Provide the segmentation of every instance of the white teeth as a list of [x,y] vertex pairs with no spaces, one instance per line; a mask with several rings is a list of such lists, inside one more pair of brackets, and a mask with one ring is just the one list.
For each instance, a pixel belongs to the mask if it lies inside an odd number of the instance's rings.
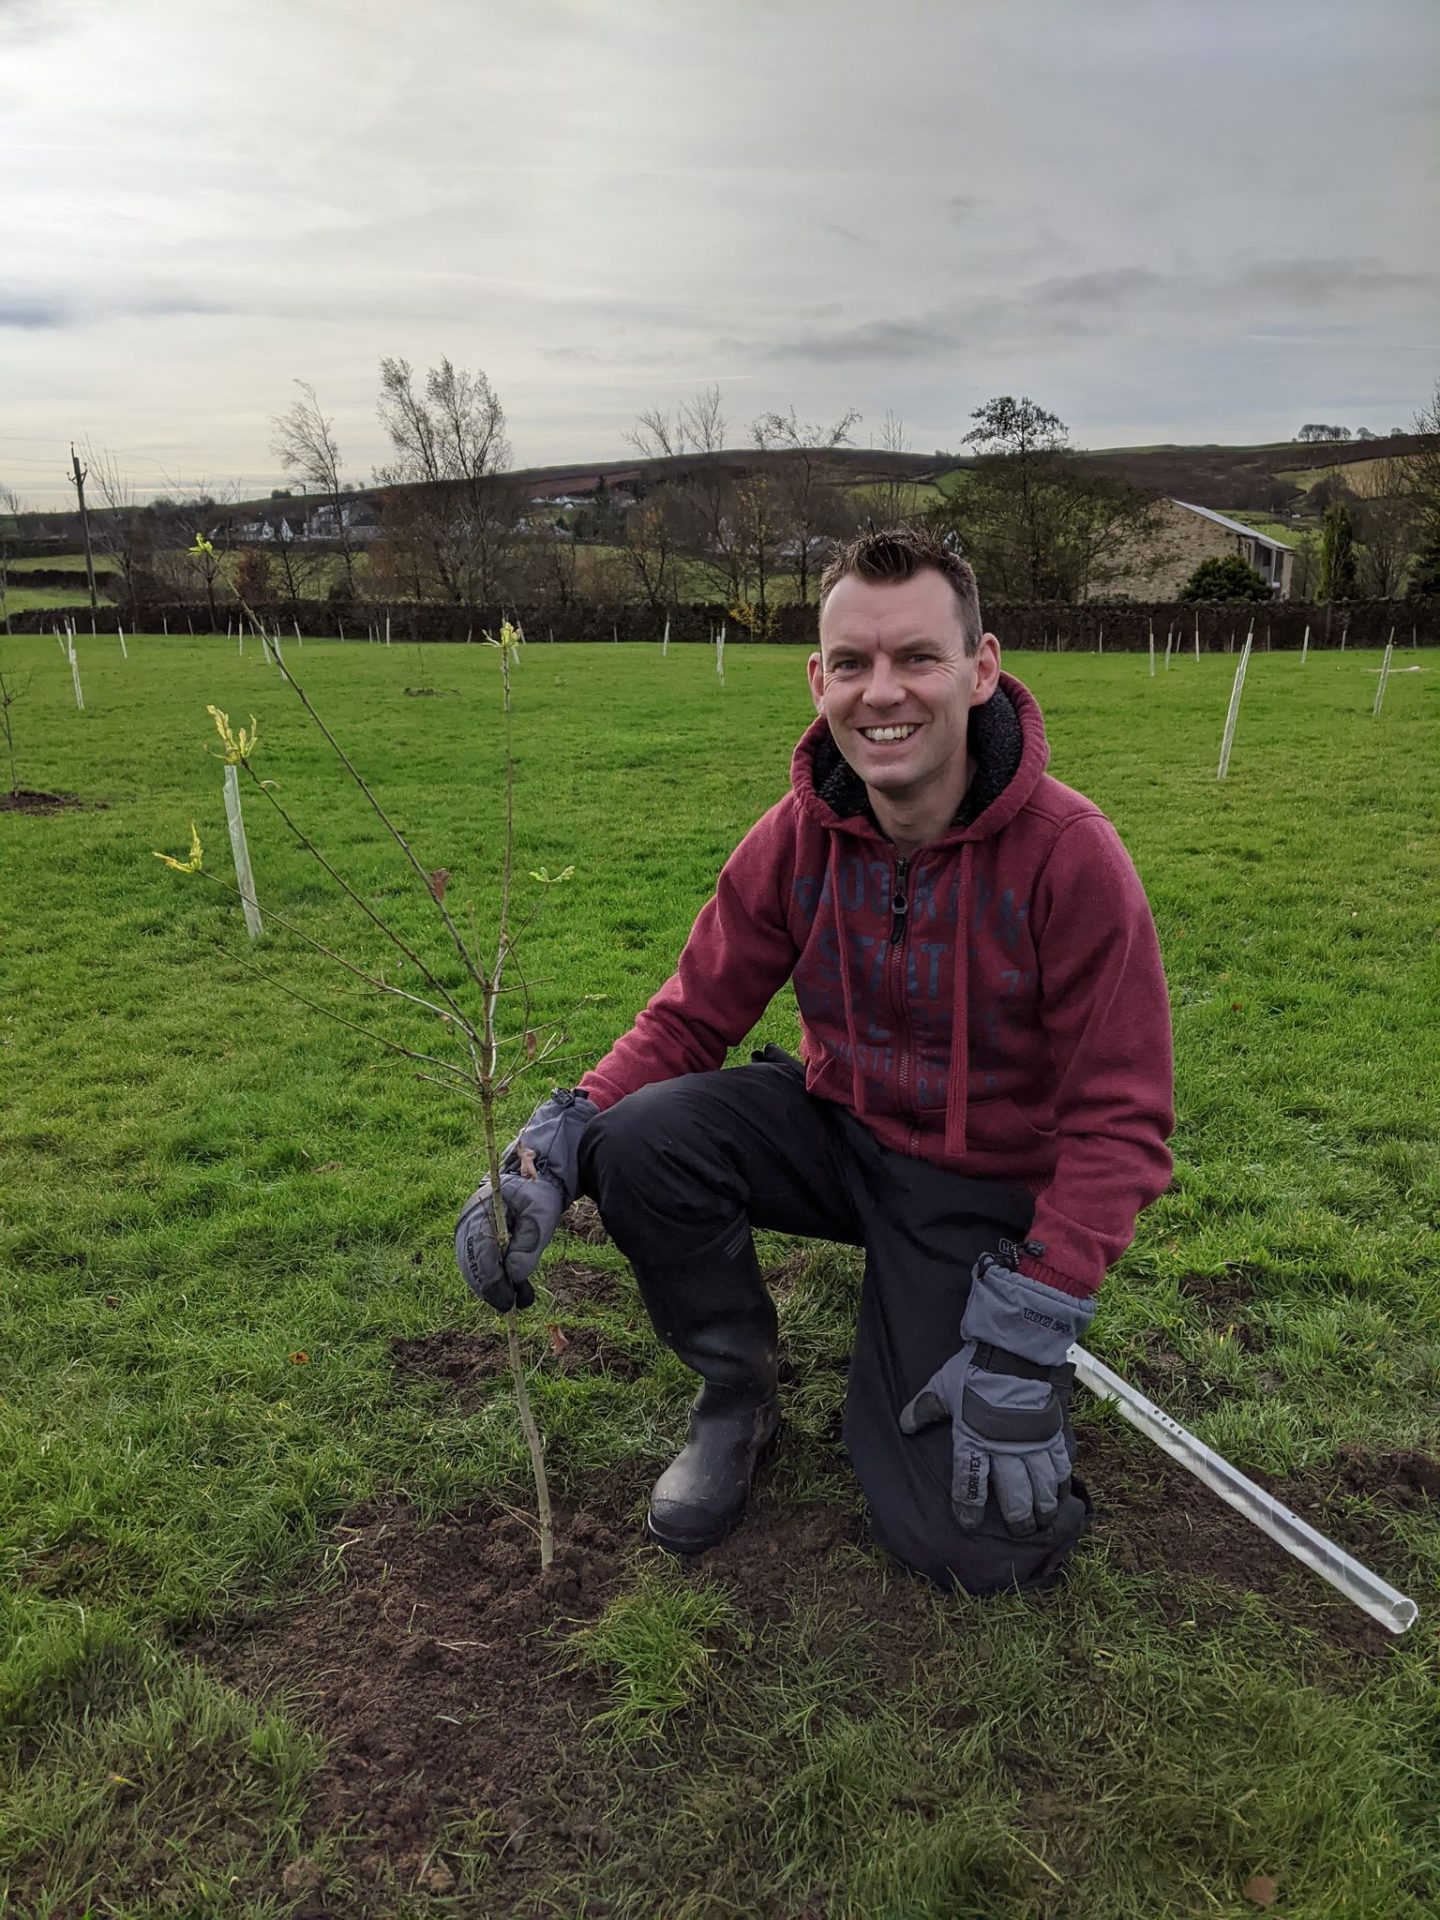
[[902,740],[909,737],[916,729],[914,725],[905,725],[901,726],[865,728],[860,729],[864,737],[875,742],[890,742]]

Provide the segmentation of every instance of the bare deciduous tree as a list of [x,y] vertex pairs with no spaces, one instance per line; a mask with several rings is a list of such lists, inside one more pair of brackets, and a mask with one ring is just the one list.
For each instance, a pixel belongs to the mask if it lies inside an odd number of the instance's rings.
[[1414,442],[1403,463],[1407,489],[1415,516],[1417,560],[1409,591],[1440,592],[1440,382],[1429,401],[1416,413],[1413,424]]
[[355,544],[347,525],[340,452],[334,436],[332,420],[323,414],[313,384],[296,380],[301,395],[286,412],[272,417],[272,448],[285,471],[297,474],[333,512],[336,536],[340,549],[346,587],[351,597],[355,597]]
[[376,471],[379,482],[395,490],[413,490],[395,525],[403,520],[421,552],[417,573],[431,575],[441,595],[454,602],[489,603],[498,598],[502,562],[514,539],[519,504],[513,487],[503,478],[510,459],[503,406],[484,372],[457,369],[447,357],[426,373],[423,395],[416,390],[414,373],[408,360],[382,358],[379,416],[395,451],[394,461]]
[[1358,556],[1358,586],[1365,597],[1392,598],[1400,594],[1415,546],[1416,514],[1405,464],[1393,458],[1377,462],[1371,470],[1355,475],[1351,516],[1360,549]]
[[166,518],[183,544],[158,556],[158,563],[182,593],[198,591],[204,597],[212,627],[218,627],[219,609],[217,601],[228,593],[227,554],[233,543],[232,507],[238,490],[234,482],[213,493],[203,481],[188,489],[180,481],[170,481],[176,501]]
[[[852,497],[857,522],[869,518],[881,527],[899,525],[916,517],[922,510],[922,496],[917,483],[896,466],[877,475]],[[907,455],[913,451],[902,419],[891,410],[887,410],[876,444],[879,451],[888,455]]]
[[114,562],[113,572],[119,575],[122,597],[129,606],[150,596],[156,568],[156,526],[154,513],[141,506],[132,485],[112,451],[95,449],[87,440],[85,447],[85,464],[101,510],[92,514],[91,527],[94,546]]
[[[775,482],[788,521],[787,536],[795,558],[797,596],[802,604],[808,604],[810,578],[816,545],[835,532],[837,502],[831,463],[825,457],[837,448],[851,443],[851,432],[862,416],[851,407],[829,426],[800,422],[792,406],[787,414],[772,412],[761,416],[752,424],[752,440],[762,450],[784,450],[789,457]],[[764,592],[762,585],[760,601],[763,610]]]
[[8,565],[12,541],[18,532],[20,517],[24,510],[23,504],[18,494],[7,486],[0,484],[0,608],[3,608],[6,633],[10,632],[9,589]]
[[3,731],[9,766],[11,796],[17,795],[19,791],[16,767],[11,708],[29,689],[29,682],[20,683],[0,668],[0,731]]
[[727,602],[742,598],[743,565],[735,509],[735,474],[721,460],[727,426],[718,385],[699,390],[673,414],[656,407],[641,415],[624,437],[647,459],[667,458],[679,463],[662,481],[669,494],[669,522],[678,548],[703,567]]

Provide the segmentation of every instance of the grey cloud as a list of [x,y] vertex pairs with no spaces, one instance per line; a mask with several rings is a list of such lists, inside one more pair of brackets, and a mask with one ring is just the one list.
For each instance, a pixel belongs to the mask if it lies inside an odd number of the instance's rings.
[[1108,307],[1132,300],[1141,294],[1152,292],[1163,284],[1161,276],[1148,269],[1127,267],[1049,278],[1030,289],[1025,297],[1031,304],[1082,307]]
[[72,309],[57,301],[0,293],[0,328],[31,330],[56,329],[70,324],[75,317]]
[[[870,361],[902,362],[922,360],[938,352],[951,351],[962,337],[954,325],[928,318],[876,318],[833,333],[812,332],[772,343],[761,350],[767,359],[786,361],[804,361],[839,364]],[[739,348],[744,344],[735,340],[716,343],[722,350]]]
[[1372,257],[1301,258],[1264,262],[1240,268],[1235,277],[1238,283],[1254,292],[1307,301],[1374,292],[1433,288],[1436,277],[1432,272],[1403,271],[1386,267]]
[[150,317],[233,314],[253,310],[247,305],[240,305],[206,297],[181,294],[157,294],[120,307],[119,312]]
[[945,211],[958,224],[966,224],[976,216],[980,210],[982,203],[978,196],[958,194],[948,196],[944,202]]

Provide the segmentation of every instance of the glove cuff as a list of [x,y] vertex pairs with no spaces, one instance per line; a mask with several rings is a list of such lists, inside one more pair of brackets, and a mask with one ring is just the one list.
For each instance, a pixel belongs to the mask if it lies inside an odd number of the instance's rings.
[[975,1265],[970,1295],[961,1324],[962,1337],[979,1345],[990,1345],[1047,1369],[1064,1366],[1070,1345],[1082,1338],[1095,1310],[1094,1302],[1065,1294],[1041,1282],[1005,1267],[987,1253]]
[[568,1207],[579,1191],[578,1157],[581,1137],[599,1111],[591,1097],[576,1090],[558,1088],[537,1106],[526,1125],[501,1157],[501,1173],[512,1173],[520,1170],[520,1149],[527,1148],[534,1154],[536,1170],[560,1190]]

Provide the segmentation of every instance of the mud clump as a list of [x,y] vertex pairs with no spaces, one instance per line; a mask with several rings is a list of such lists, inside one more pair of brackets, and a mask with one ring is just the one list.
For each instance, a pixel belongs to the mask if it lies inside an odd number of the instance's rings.
[[605,1228],[595,1201],[586,1195],[575,1200],[562,1216],[560,1225],[570,1235],[586,1244],[595,1245],[609,1244],[610,1237]]

